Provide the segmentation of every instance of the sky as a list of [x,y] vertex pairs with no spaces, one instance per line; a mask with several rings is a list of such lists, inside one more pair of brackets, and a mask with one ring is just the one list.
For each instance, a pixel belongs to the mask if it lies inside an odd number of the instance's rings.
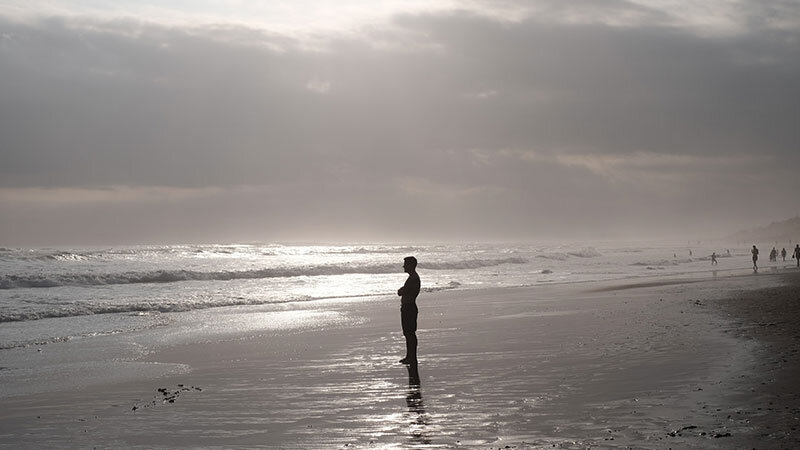
[[91,0],[6,0],[0,4],[0,246],[216,242],[523,241],[611,239],[710,238],[796,216],[800,207],[800,1],[554,0],[387,1]]

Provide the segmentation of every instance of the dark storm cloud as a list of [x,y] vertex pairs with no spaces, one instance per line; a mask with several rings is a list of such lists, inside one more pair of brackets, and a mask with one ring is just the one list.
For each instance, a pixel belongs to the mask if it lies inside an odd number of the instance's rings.
[[[551,2],[519,21],[503,20],[466,12],[396,16],[389,26],[365,28],[358,34],[298,39],[235,26],[176,28],[131,20],[49,19],[21,21],[0,18],[0,186],[6,190],[6,204],[20,204],[35,189],[108,186],[236,189],[240,186],[258,186],[259,195],[215,196],[209,202],[225,203],[235,217],[245,217],[255,209],[269,211],[274,224],[289,225],[311,219],[345,225],[355,222],[386,228],[412,211],[424,212],[429,230],[463,226],[485,234],[495,230],[522,236],[532,228],[554,232],[589,215],[597,227],[612,227],[624,220],[642,227],[642,213],[654,222],[716,208],[731,218],[742,219],[741,205],[765,196],[795,206],[787,188],[761,184],[797,161],[800,97],[800,33],[797,28],[771,26],[775,15],[793,4],[779,3],[746,12],[746,27],[727,33],[710,33],[681,25],[664,12],[626,2],[606,1],[559,6]],[[699,199],[698,190],[714,195]]]

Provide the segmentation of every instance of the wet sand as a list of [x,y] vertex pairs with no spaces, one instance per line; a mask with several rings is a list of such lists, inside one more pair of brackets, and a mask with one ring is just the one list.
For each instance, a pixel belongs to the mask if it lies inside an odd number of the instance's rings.
[[420,362],[416,371],[397,363],[404,349],[399,327],[399,303],[395,298],[347,303],[325,302],[310,307],[336,311],[350,320],[298,330],[250,331],[238,336],[164,348],[143,358],[151,364],[184,364],[192,369],[187,373],[6,398],[0,415],[0,446],[9,448],[254,447],[305,448],[585,448],[592,447],[679,448],[790,448],[800,446],[796,429],[800,415],[800,390],[794,383],[798,375],[800,272],[785,272],[639,284],[607,283],[431,293],[420,296]]

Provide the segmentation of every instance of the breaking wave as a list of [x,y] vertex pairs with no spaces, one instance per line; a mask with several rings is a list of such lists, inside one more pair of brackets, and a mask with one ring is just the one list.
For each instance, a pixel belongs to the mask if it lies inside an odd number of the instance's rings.
[[[253,270],[235,271],[158,270],[145,272],[55,274],[43,275],[39,274],[9,275],[0,276],[0,289],[35,288],[48,288],[64,286],[92,286],[134,284],[167,283],[186,281],[220,281],[311,276],[322,276],[356,274],[384,274],[397,273],[399,268],[397,263],[388,264],[356,265],[330,265],[280,268],[269,268]],[[418,268],[430,270],[461,270],[495,266],[506,264],[523,264],[528,262],[523,258],[505,258],[501,259],[480,259],[450,262],[421,263]]]
[[[80,303],[55,307],[51,305],[49,309],[31,311],[0,312],[0,323],[7,322],[14,322],[103,314],[120,314],[131,313],[136,314],[181,312],[222,307],[241,306],[254,306],[272,304],[281,304],[338,298],[374,297],[384,295],[392,295],[391,291],[383,293],[373,293],[358,295],[348,295],[341,297],[324,297],[296,296],[280,300],[260,298],[232,297],[223,299],[212,299],[196,302],[174,301],[163,299],[153,302],[142,302],[118,304],[102,304]],[[445,285],[423,288],[422,291],[428,293],[456,289],[462,286],[458,281],[452,281]],[[4,348],[0,343],[0,349]]]
[[569,255],[577,257],[586,258],[600,257],[602,254],[598,252],[595,248],[591,247],[587,247],[580,250],[568,252]]
[[537,254],[535,258],[539,258],[551,260],[566,261],[569,257],[570,256],[564,253],[545,253],[543,254]]
[[423,292],[429,293],[442,291],[447,290],[455,289],[463,285],[456,281],[450,281],[447,285],[443,286],[431,287],[425,287],[420,290]]
[[398,253],[414,253],[422,250],[422,248],[405,246],[403,247],[364,247],[340,249],[329,250],[324,253],[332,254],[375,254]]
[[557,252],[553,252],[537,254],[536,258],[548,259],[549,260],[565,261],[571,257],[588,258],[600,257],[602,254],[592,247],[587,247],[577,250],[569,251],[565,253]]
[[314,300],[309,297],[300,297],[282,301],[258,299],[248,299],[241,297],[233,297],[233,298],[191,303],[187,302],[163,300],[156,302],[149,302],[118,304],[111,305],[105,304],[91,304],[87,303],[67,305],[57,308],[38,311],[32,311],[5,313],[0,313],[0,322],[8,322],[34,320],[100,314],[131,313],[140,313],[157,312],[161,313],[178,312],[219,307],[270,304]]

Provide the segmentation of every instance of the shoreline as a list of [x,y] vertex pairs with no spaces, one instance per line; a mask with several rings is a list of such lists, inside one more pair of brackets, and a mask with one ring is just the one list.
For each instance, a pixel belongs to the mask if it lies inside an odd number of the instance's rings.
[[[253,332],[202,343],[188,343],[161,349],[137,361],[146,365],[184,364],[191,368],[182,373],[4,399],[5,407],[0,416],[0,445],[73,447],[102,446],[246,446],[326,448],[384,446],[453,447],[557,447],[611,446],[705,448],[794,446],[799,442],[794,429],[800,396],[791,383],[798,368],[798,338],[791,329],[790,301],[800,282],[800,273],[732,277],[641,285],[596,283],[594,287],[557,285],[427,293],[420,297],[420,362],[416,387],[412,373],[396,362],[403,347],[396,302],[385,300],[322,305],[345,319],[309,328]],[[762,308],[769,296],[771,308]]]

